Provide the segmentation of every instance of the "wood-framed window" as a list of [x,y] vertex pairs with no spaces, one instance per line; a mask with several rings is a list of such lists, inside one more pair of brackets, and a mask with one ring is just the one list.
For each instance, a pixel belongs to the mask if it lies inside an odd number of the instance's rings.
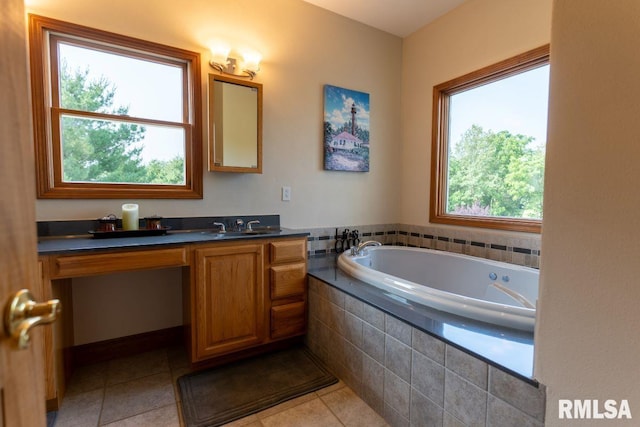
[[83,198],[158,198],[185,199],[202,198],[202,149],[200,57],[198,53],[35,15],[29,15],[29,39],[37,192],[38,198],[78,199]]
[[541,229],[544,168],[544,155],[546,143],[546,125],[548,104],[549,44],[441,84],[434,87],[433,96],[432,149],[430,211],[430,222],[436,223],[538,233]]

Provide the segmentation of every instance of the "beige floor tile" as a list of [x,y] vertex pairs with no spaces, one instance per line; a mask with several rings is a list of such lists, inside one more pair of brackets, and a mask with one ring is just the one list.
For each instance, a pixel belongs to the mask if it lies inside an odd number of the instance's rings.
[[180,427],[180,422],[176,404],[173,404],[160,408],[112,423],[106,425],[106,427],[138,427],[142,426],[165,427]]
[[66,388],[65,395],[68,396],[98,389],[102,389],[105,387],[108,368],[108,363],[100,363],[82,366],[75,368],[71,378]]
[[[242,427],[264,427],[262,423],[259,421],[254,421],[247,424],[243,424]],[[225,424],[224,427],[230,426],[237,427],[232,423],[230,424]]]
[[116,359],[109,362],[107,381],[107,385],[112,385],[159,373],[169,372],[169,364],[166,349],[148,352],[137,355]]
[[314,399],[318,397],[315,393],[309,393],[298,397],[284,402],[275,406],[266,409],[256,414],[259,419],[263,419],[278,413],[289,409]]
[[82,427],[97,426],[99,420],[104,394],[104,389],[98,389],[89,392],[76,394],[77,395],[66,396],[58,412],[55,425],[57,427]]
[[185,425],[182,413],[182,405],[180,401],[176,402],[177,409],[179,421],[180,423],[180,427],[185,427]]
[[323,402],[318,398],[307,402],[260,420],[264,427],[297,427],[301,426],[310,427],[323,427],[342,426],[342,424]]
[[223,427],[244,427],[257,426],[261,426],[261,424],[257,416],[258,415],[253,414],[248,416],[231,422],[223,425],[225,426]]
[[189,361],[187,351],[183,346],[174,346],[167,349],[167,355],[169,363],[171,370],[178,368],[189,367]]
[[381,427],[389,425],[381,417],[362,400],[348,387],[344,387],[331,393],[324,394],[321,399],[346,427]]
[[162,373],[111,386],[106,388],[101,417],[101,424],[106,424],[123,419],[175,403],[175,398],[173,386],[169,373]]
[[[178,347],[155,351],[98,364],[77,368],[68,386],[66,395],[57,417],[56,427],[91,427],[101,425],[112,427],[145,426],[174,427],[184,427],[176,383],[177,377],[191,372],[184,349]],[[333,385],[288,401],[276,406],[227,424],[227,427],[274,427],[300,426],[309,427],[354,426],[386,426],[383,421],[341,381]]]
[[321,396],[325,394],[331,393],[342,388],[346,386],[346,385],[343,381],[338,381],[337,383],[321,389],[316,391],[316,395]]
[[190,373],[194,371],[188,366],[184,366],[186,367],[180,367],[172,368],[171,371],[172,383],[173,381],[175,392],[176,398],[179,402],[181,398],[179,391],[178,382],[177,383],[178,378],[182,376]]

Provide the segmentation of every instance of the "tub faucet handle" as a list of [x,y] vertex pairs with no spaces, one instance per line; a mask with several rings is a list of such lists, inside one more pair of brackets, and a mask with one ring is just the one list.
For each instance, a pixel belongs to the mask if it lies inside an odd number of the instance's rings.
[[383,245],[381,243],[377,241],[370,240],[359,244],[359,245],[351,247],[351,254],[355,256],[356,255],[361,255],[366,247],[373,246],[379,246]]

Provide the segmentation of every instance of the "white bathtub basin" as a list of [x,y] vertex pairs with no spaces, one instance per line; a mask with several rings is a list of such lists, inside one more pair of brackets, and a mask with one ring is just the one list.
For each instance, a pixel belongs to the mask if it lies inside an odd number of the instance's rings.
[[465,317],[489,323],[527,331],[534,331],[536,311],[535,307],[538,295],[538,270],[486,259],[427,249],[391,246],[367,247],[362,255],[353,256],[347,251],[338,258],[338,267],[346,273],[371,285],[412,301],[437,309]]

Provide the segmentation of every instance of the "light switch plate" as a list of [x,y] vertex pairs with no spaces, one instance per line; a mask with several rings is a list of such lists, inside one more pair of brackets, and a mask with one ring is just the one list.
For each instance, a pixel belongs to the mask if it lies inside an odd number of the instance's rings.
[[282,189],[282,201],[290,201],[291,199],[291,187],[287,186],[283,186]]

